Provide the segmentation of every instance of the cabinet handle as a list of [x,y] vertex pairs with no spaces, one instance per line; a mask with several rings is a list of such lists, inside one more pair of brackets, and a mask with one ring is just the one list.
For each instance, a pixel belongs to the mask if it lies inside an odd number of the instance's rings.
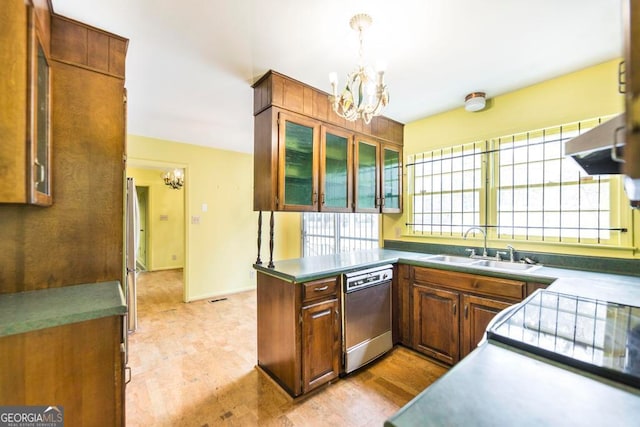
[[385,205],[385,199],[384,197],[380,200],[382,201],[381,204],[383,208]]
[[44,165],[39,162],[37,158],[34,162],[38,169],[37,173],[38,175],[36,179],[36,184],[43,183],[45,180],[45,169]]
[[464,310],[464,316],[466,320],[468,317],[468,305],[465,305]]
[[325,203],[325,193],[322,193],[321,198],[321,203],[324,207]]
[[[126,384],[130,383],[132,378],[131,377],[131,367],[127,366],[125,368],[125,384]],[[127,372],[129,373],[128,377],[128,381],[126,378],[127,378]]]
[[315,293],[316,292],[319,292],[327,290],[330,287],[327,285],[324,286],[319,288],[314,288]]
[[614,136],[613,145],[611,148],[611,159],[619,163],[625,163],[625,162],[624,158],[620,157],[618,154],[618,147],[619,149],[618,140],[618,135],[620,131],[624,131],[626,127],[622,126],[619,126],[614,132]]
[[318,199],[318,194],[317,192],[313,192],[313,198],[312,203],[315,204],[317,203]]
[[453,305],[453,315],[456,315],[457,313],[457,305],[455,302]]

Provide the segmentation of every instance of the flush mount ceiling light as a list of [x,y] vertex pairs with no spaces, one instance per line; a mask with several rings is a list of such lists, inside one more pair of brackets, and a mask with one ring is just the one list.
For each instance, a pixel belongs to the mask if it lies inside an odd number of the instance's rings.
[[389,97],[387,88],[384,82],[384,68],[380,66],[375,71],[372,67],[364,65],[363,54],[363,31],[372,24],[372,18],[366,14],[357,14],[351,18],[350,23],[351,28],[359,33],[359,56],[357,68],[348,75],[345,86],[339,96],[337,87],[338,83],[337,73],[332,72],[328,75],[332,89],[332,93],[329,97],[333,110],[340,116],[351,122],[361,118],[368,124],[374,116],[380,115],[383,109],[388,103]]
[[465,97],[465,110],[471,112],[476,112],[481,110],[485,108],[486,102],[486,94],[483,92],[472,92]]
[[164,172],[162,176],[164,183],[174,189],[180,189],[184,184],[184,172],[180,169],[175,169]]

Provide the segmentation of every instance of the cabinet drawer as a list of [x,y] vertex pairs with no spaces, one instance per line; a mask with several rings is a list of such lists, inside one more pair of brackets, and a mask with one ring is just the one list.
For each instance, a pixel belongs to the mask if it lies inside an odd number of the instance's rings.
[[302,297],[303,303],[305,302],[314,300],[328,296],[332,296],[336,294],[338,288],[337,284],[337,280],[336,276],[331,278],[325,279],[304,283],[302,285]]
[[525,297],[526,283],[520,281],[498,278],[455,272],[419,267],[415,267],[414,273],[416,282],[428,283],[459,290],[469,292],[512,299],[520,301]]

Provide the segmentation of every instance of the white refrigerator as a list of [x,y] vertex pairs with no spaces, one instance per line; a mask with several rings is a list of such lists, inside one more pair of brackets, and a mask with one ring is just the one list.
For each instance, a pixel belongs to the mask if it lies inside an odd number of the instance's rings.
[[128,308],[127,321],[127,333],[135,332],[137,328],[137,306],[136,283],[136,262],[140,232],[139,227],[139,209],[134,178],[127,177],[126,214],[126,279],[125,294]]

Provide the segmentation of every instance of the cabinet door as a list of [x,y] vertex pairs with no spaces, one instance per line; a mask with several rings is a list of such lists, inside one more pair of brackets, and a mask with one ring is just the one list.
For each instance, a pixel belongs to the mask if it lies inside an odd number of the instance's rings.
[[[38,31],[33,31],[30,43],[31,55],[30,66],[31,90],[30,95],[31,109],[29,138],[30,146],[30,179],[28,180],[30,193],[30,203],[41,205],[52,205],[51,188],[51,178],[50,115],[50,80],[51,76],[49,63]],[[33,21],[36,15],[32,14]]]
[[499,312],[512,305],[512,303],[494,300],[489,298],[469,295],[464,294],[463,297],[463,312],[462,331],[461,358],[465,356],[475,349],[484,336],[487,326],[493,317]]
[[316,211],[318,206],[318,162],[319,126],[318,122],[296,115],[280,113],[278,122],[279,134],[279,210],[306,211]]
[[454,291],[450,291],[414,284],[413,289],[413,300],[412,304],[413,312],[413,348],[427,355],[449,364],[455,364],[459,359],[459,317],[458,310],[460,298],[460,294]]
[[355,208],[356,212],[377,213],[380,211],[379,182],[379,157],[378,144],[372,141],[368,141],[361,138],[357,138],[355,160]]
[[340,366],[340,316],[338,300],[334,299],[302,308],[302,330],[303,344],[302,348],[303,394],[338,377]]
[[625,42],[624,56],[625,66],[625,82],[626,142],[624,152],[625,162],[623,166],[623,173],[633,178],[640,178],[640,41],[640,3],[632,0],[623,1],[623,19]]
[[322,132],[320,155],[320,210],[334,212],[352,212],[352,138],[351,134],[344,131],[333,128],[322,126]]
[[382,159],[382,213],[398,213],[402,212],[402,149],[393,145],[384,144],[381,151]]

